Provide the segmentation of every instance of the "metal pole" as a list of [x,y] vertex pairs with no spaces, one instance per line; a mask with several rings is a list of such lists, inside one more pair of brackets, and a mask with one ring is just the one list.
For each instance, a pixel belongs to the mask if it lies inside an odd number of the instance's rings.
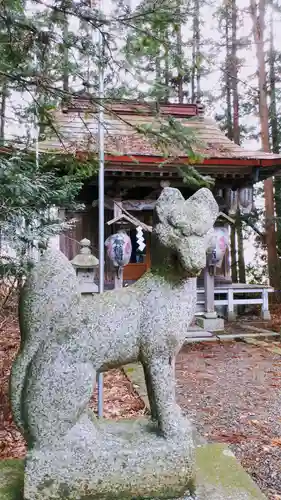
[[[39,164],[39,136],[40,132],[39,119],[38,100],[40,99],[40,95],[38,92],[38,88],[36,85],[35,90],[34,100],[35,116],[35,162],[37,174],[38,174]],[[38,65],[38,60],[36,52],[36,48],[35,47],[34,62],[34,66],[36,72]],[[31,260],[33,256],[32,253],[33,247],[32,249],[30,242],[28,245],[28,256]],[[37,245],[38,251],[38,261],[40,258],[40,251],[38,246]],[[26,226],[26,220],[25,222],[25,228]],[[34,244],[34,239],[32,243]]]
[[[104,292],[104,113],[103,109],[104,87],[104,60],[103,39],[101,31],[99,29],[99,59],[100,63],[99,70],[99,117],[98,126],[99,148],[99,292],[100,294]],[[99,373],[97,378],[98,386],[98,417],[102,417],[103,413],[103,374]],[[100,0],[100,12],[102,12],[102,0]]]
[[[39,122],[38,103],[37,101],[38,97],[37,87],[36,85],[35,92],[35,101],[34,103],[35,111],[35,158],[36,167],[38,170],[39,164],[39,131],[40,133],[39,126]],[[37,69],[38,61],[36,52],[35,50],[34,59],[34,64],[35,70]]]

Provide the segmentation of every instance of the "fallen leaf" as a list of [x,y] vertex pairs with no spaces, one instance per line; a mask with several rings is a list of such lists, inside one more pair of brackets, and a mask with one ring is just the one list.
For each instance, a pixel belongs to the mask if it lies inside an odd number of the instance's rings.
[[250,423],[257,426],[262,426],[262,423],[260,421],[256,420],[249,420],[249,424]]
[[281,438],[274,438],[271,442],[271,446],[277,447],[275,446],[281,447]]
[[227,433],[221,432],[223,433],[219,434],[212,435],[212,439],[218,442],[224,443],[235,444],[240,443],[243,441],[247,440],[249,438],[245,434],[237,432],[238,433]]

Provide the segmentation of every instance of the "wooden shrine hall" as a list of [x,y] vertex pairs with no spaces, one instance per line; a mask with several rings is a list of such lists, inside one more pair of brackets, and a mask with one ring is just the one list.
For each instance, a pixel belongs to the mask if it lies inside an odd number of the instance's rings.
[[[219,204],[222,215],[217,222],[218,226],[228,228],[231,217],[239,207],[241,213],[250,213],[253,208],[253,184],[275,175],[281,168],[281,156],[257,151],[250,151],[233,143],[224,134],[213,119],[204,116],[203,107],[198,104],[162,104],[156,117],[154,105],[129,101],[123,102],[111,102],[104,104],[105,151],[105,238],[116,231],[117,227],[106,223],[120,213],[130,214],[138,220],[143,228],[146,246],[143,251],[139,251],[137,243],[136,228],[133,224],[128,227],[133,249],[131,260],[124,270],[124,283],[131,283],[138,279],[150,266],[150,231],[145,229],[151,225],[153,206],[163,187],[168,185],[179,188],[187,199],[193,192],[184,182],[177,167],[189,164],[186,152],[172,144],[164,155],[153,138],[153,134],[142,134],[138,131],[149,126],[157,129],[171,117],[179,121],[191,130],[202,158],[195,168],[203,175],[212,176],[215,180],[213,192]],[[54,133],[39,144],[40,152],[63,155],[67,153],[78,156],[91,154],[97,152],[98,134],[98,109],[89,96],[84,95],[73,96],[69,103],[54,113],[54,123],[59,133],[55,137]],[[211,271],[208,266],[198,281],[198,315],[210,320],[216,317],[216,310],[226,315],[230,319],[234,319],[236,305],[246,303],[261,304],[263,317],[269,318],[268,295],[269,289],[263,286],[253,286],[231,283],[229,251],[227,251],[220,266]],[[79,200],[87,207],[82,212],[67,214],[77,220],[75,228],[60,236],[60,247],[70,260],[79,252],[79,242],[83,237],[91,240],[93,253],[98,257],[98,176],[95,176],[84,184]],[[105,288],[113,288],[114,274],[107,261],[105,267]],[[245,294],[254,295],[253,300],[245,299]]]

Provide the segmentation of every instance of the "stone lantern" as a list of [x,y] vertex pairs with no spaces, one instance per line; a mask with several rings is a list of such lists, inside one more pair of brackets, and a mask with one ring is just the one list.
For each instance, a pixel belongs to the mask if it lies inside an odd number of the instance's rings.
[[98,292],[98,287],[94,280],[95,280],[95,271],[99,264],[99,260],[91,253],[90,247],[91,241],[85,238],[80,241],[81,248],[79,254],[76,255],[71,262],[76,271],[79,282],[81,294],[94,293]]

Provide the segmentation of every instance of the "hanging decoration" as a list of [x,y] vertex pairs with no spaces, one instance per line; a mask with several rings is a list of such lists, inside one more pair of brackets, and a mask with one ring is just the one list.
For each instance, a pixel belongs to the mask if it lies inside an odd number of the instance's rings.
[[238,190],[234,191],[230,189],[229,188],[228,195],[228,201],[227,206],[228,204],[228,214],[231,215],[235,215],[237,214],[238,206],[238,201],[239,195]]
[[210,266],[214,266],[221,267],[226,251],[229,246],[229,235],[228,228],[224,227],[214,227],[214,235],[208,254],[208,262]]
[[138,248],[141,252],[143,251],[146,245],[145,244],[145,240],[143,234],[143,230],[141,226],[138,226],[136,230],[136,236],[137,240]]
[[253,187],[244,187],[246,188],[241,188],[239,191],[239,197],[238,201],[240,213],[243,215],[247,215],[251,213],[254,209],[253,192]]
[[108,237],[105,242],[108,257],[113,264],[117,272],[118,279],[120,278],[122,269],[130,262],[132,251],[132,245],[131,240],[126,231],[121,230],[116,233]]
[[229,190],[227,203],[228,207],[228,215],[236,215],[239,210],[242,215],[247,215],[253,212],[254,208],[253,191],[253,186],[247,186],[249,187],[244,187],[236,190],[236,191]]

